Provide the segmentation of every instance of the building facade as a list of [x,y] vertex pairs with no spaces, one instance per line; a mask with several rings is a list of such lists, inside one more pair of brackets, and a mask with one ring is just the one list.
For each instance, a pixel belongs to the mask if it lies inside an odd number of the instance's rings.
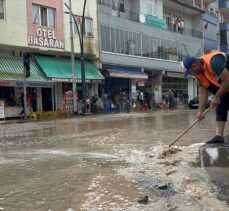
[[[30,95],[29,106],[31,111],[50,111],[60,109],[64,109],[66,92],[72,91],[74,84],[72,81],[76,80],[77,99],[81,99],[81,76],[80,53],[79,34],[74,19],[78,22],[79,31],[82,20],[83,0],[77,1],[72,1],[72,12],[75,18],[70,20],[68,8],[64,5],[69,5],[69,1],[59,0],[24,0],[20,1],[14,0],[10,1],[0,0],[0,94],[0,100],[5,102],[6,117],[13,117],[19,115],[21,108],[21,104],[20,100],[24,84],[26,84],[28,98]],[[88,0],[85,12],[85,22],[84,43],[85,63],[86,85],[87,95],[91,96],[98,93],[98,84],[102,82],[104,78],[96,67],[98,64],[98,35],[96,1]],[[31,66],[30,77],[24,78],[24,69],[22,56],[24,52],[30,54],[30,68]],[[71,58],[72,46],[74,51],[75,63],[74,69],[71,65]],[[73,30],[73,36],[70,33],[70,27],[71,23]],[[71,36],[73,39],[73,46],[71,43]],[[12,116],[12,110],[15,111]]]
[[[84,45],[86,77],[86,96],[91,97],[95,95],[103,98],[107,111],[131,109],[133,96],[140,90],[146,91],[152,106],[153,102],[160,102],[164,93],[172,90],[179,95],[187,91],[190,99],[198,94],[196,80],[191,77],[184,80],[181,65],[182,59],[187,55],[197,57],[206,52],[220,49],[228,53],[228,37],[228,1],[200,0],[187,1],[169,0],[165,1],[161,0],[87,0],[85,15]],[[30,96],[30,105],[31,111],[47,111],[65,108],[67,93],[72,91],[75,85],[78,101],[76,106],[78,107],[82,93],[80,53],[81,53],[79,33],[81,33],[82,17],[84,0],[71,1],[74,19],[69,18],[69,0],[13,0],[9,1],[0,0],[0,101],[4,101],[7,106],[6,110],[9,116],[17,116],[21,109],[20,100],[24,84],[26,84],[28,96]],[[24,78],[24,70],[22,57],[24,52],[29,53],[31,70],[30,77]],[[71,59],[71,51],[75,54],[75,65],[73,69]],[[125,102],[121,107],[120,101]]]
[[[203,51],[203,24],[202,15],[204,12],[203,7],[198,7],[187,1],[178,1],[172,0],[166,1],[160,0],[156,1],[152,0],[126,0],[120,1],[98,0],[98,13],[100,41],[100,68],[107,73],[105,81],[119,80],[126,77],[122,72],[126,72],[126,67],[130,71],[132,69],[142,71],[146,76],[143,81],[138,79],[137,76],[133,76],[129,83],[129,92],[134,92],[143,89],[148,91],[153,98],[158,102],[162,100],[162,93],[172,89],[179,94],[188,91],[191,98],[197,94],[197,85],[195,79],[191,78],[187,79],[183,79],[181,64],[182,59],[187,55],[195,56],[196,57],[201,55]],[[117,76],[112,75],[112,71],[119,72]],[[106,90],[109,96],[109,90]]]

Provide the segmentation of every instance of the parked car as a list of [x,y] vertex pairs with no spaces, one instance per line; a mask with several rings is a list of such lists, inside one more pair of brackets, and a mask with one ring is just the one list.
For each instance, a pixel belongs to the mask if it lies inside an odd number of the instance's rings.
[[[188,106],[189,104],[189,108],[193,109],[197,109],[199,106],[199,96],[198,96],[194,97],[194,98],[190,100]],[[212,96],[210,95],[208,98],[207,105],[206,103],[206,108],[209,108],[211,103]]]

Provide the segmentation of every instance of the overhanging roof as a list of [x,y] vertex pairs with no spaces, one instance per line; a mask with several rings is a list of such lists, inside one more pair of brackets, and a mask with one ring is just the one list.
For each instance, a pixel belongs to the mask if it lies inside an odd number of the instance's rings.
[[[46,76],[47,77],[53,79],[53,80],[58,79],[72,79],[72,68],[71,59],[67,57],[53,57],[36,55],[35,58],[37,62],[43,71]],[[104,79],[104,78],[100,72],[94,65],[87,61],[85,61],[85,79],[90,80],[99,80]],[[75,75],[76,79],[80,79],[82,78],[81,73],[81,64],[80,60],[75,60]]]
[[[12,81],[10,80],[19,81],[23,81],[24,79],[24,69],[23,62],[21,57],[0,57],[0,80],[5,80]],[[34,61],[32,58],[30,61],[30,77],[26,78],[26,81],[40,81],[42,82],[47,81],[45,76]]]
[[104,64],[103,69],[108,72],[110,77],[123,78],[141,79],[147,79],[148,77],[148,75],[139,69],[137,68],[126,67],[114,66],[109,65],[105,65]]

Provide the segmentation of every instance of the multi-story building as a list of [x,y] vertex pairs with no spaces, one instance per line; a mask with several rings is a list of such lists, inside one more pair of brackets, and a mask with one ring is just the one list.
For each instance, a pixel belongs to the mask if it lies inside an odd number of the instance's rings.
[[196,86],[196,82],[193,78],[185,79],[184,80],[180,63],[185,55],[200,56],[203,51],[203,27],[202,14],[204,13],[202,0],[200,6],[194,3],[198,1],[158,0],[159,1],[151,0],[111,0],[98,0],[98,10],[100,41],[100,67],[105,76],[105,83],[104,90],[110,97],[118,91],[119,88],[125,84],[125,90],[130,93],[136,91],[136,89],[147,89],[156,99],[156,101],[160,101],[162,97],[162,93],[171,89],[179,94],[188,91],[191,98],[197,94]]
[[[184,79],[180,63],[186,55],[199,56],[205,51],[215,50],[221,48],[228,52],[228,6],[228,1],[198,0],[191,1],[185,0],[87,0],[85,15],[84,50],[86,61],[86,73],[87,95],[91,96],[97,94],[104,99],[109,101],[108,106],[112,107],[118,99],[116,94],[127,93],[129,98],[138,90],[146,89],[151,97],[155,97],[156,101],[160,101],[163,93],[169,90],[173,90],[178,94],[188,91],[190,98],[197,95],[197,84],[195,78]],[[73,76],[70,56],[73,46],[76,66],[76,87],[79,98],[81,94],[80,42],[76,25],[69,17],[69,12],[65,4],[69,4],[69,0],[13,0],[9,1],[0,0],[0,100],[4,100],[8,105],[10,116],[18,115],[20,100],[20,96],[24,83],[22,54],[27,51],[31,56],[31,76],[26,79],[27,93],[33,97],[33,111],[63,109],[64,93],[72,88],[72,80]],[[72,1],[72,10],[80,30],[80,26],[84,0]],[[73,28],[73,45],[71,43],[70,23]],[[100,83],[104,78],[99,72],[98,67],[105,77],[105,83]],[[217,34],[220,27],[221,33]],[[220,20],[219,26],[217,16]]]
[[[68,91],[72,89],[72,79],[75,74],[76,80],[76,87],[79,98],[81,93],[81,82],[80,49],[78,32],[74,22],[72,20],[74,45],[71,44],[70,21],[68,10],[64,3],[69,4],[69,1],[55,0],[0,0],[0,95],[0,99],[5,102],[6,117],[18,116],[21,109],[20,96],[23,91],[24,81],[23,61],[22,58],[23,52],[27,52],[31,55],[30,62],[30,77],[26,78],[27,93],[30,97],[30,101],[33,111],[47,111],[59,109],[63,109],[64,94]],[[86,60],[85,64],[86,78],[87,95],[97,94],[98,90],[98,85],[104,78],[96,67],[96,63],[98,63],[98,35],[96,1],[92,0],[88,0],[86,5],[85,16],[84,51]],[[72,10],[77,21],[80,23],[83,9],[83,0],[72,1]],[[71,59],[70,54],[74,46],[75,65],[75,72],[73,75],[71,64]]]
[[228,53],[229,53],[229,1],[227,0],[219,0],[219,4],[220,18],[220,49],[225,52]]
[[203,27],[204,43],[204,53],[207,53],[212,51],[213,50],[219,50],[220,48],[220,40],[219,25],[219,8],[217,3],[215,2],[211,3],[203,1],[203,5],[205,12],[203,15],[203,19],[204,23]]
[[[204,29],[205,37],[206,38],[204,43],[206,51],[211,50],[220,50],[227,53],[229,52],[229,1],[225,0],[203,0],[204,8],[205,12],[206,10],[205,21],[206,21]],[[217,44],[216,42],[217,39]]]

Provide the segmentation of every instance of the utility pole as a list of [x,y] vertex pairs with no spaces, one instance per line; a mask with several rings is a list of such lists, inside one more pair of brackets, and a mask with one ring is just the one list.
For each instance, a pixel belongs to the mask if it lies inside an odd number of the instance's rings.
[[24,73],[24,81],[23,90],[24,94],[23,92],[24,96],[24,118],[26,121],[27,117],[27,101],[26,86],[26,81],[25,70]]
[[30,76],[30,54],[26,52],[25,51],[22,55],[23,63],[24,71],[23,69],[24,77],[23,91],[24,99],[24,118],[26,121],[27,117],[27,100],[26,85],[26,78]]
[[[75,68],[74,47],[73,37],[72,20],[73,19],[79,35],[80,44],[81,58],[81,68],[82,86],[82,104],[83,102],[82,114],[85,115],[86,111],[86,95],[85,76],[85,65],[84,46],[84,41],[83,36],[84,38],[85,24],[85,9],[87,0],[84,0],[83,12],[82,17],[81,32],[80,32],[73,13],[72,14],[71,0],[69,0],[69,7],[65,2],[65,6],[68,8],[70,16],[70,24],[71,42],[71,52],[72,66],[73,84],[72,83],[73,89],[73,93],[74,99],[72,100],[76,102],[76,94],[75,96],[76,91],[76,87]],[[75,102],[74,104],[74,109],[75,107]],[[74,67],[74,72],[73,70]]]
[[82,17],[81,32],[81,68],[82,84],[82,93],[83,109],[83,115],[85,115],[86,111],[86,94],[85,77],[85,65],[84,48],[84,39],[85,23],[85,11],[86,1],[88,0],[84,0],[83,13]]
[[70,15],[69,16],[70,28],[70,32],[71,48],[71,60],[72,76],[72,85],[73,101],[73,115],[76,111],[76,84],[75,67],[75,61],[74,50],[73,31],[73,27],[72,23],[73,23],[72,21],[73,17],[71,4],[71,0],[69,0],[69,11]]

